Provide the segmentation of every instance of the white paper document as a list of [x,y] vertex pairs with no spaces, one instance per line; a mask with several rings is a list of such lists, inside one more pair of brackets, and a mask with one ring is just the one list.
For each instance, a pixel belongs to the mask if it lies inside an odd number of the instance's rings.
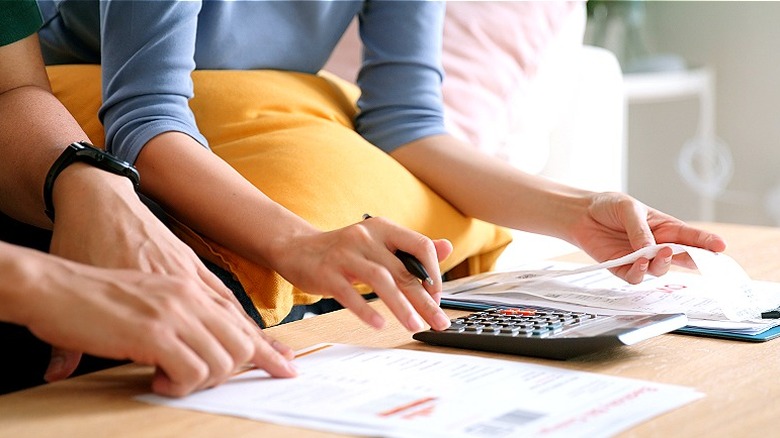
[[339,344],[321,344],[299,353],[295,361],[300,376],[289,379],[273,379],[261,370],[246,371],[220,386],[179,399],[172,399],[149,394],[138,397],[142,401],[174,407],[235,416],[299,427],[311,428],[333,432],[388,437],[470,437],[477,438],[610,436],[648,419],[701,398],[702,394],[690,388],[601,375],[506,360],[398,349],[380,349]]
[[[462,300],[506,304],[551,305],[571,310],[585,310],[600,313],[683,313],[688,316],[690,326],[718,329],[739,330],[756,333],[778,325],[779,320],[761,320],[760,312],[780,307],[780,284],[752,281],[739,265],[727,255],[675,244],[665,244],[648,247],[618,259],[592,265],[581,265],[559,262],[542,262],[529,264],[517,271],[487,273],[448,282],[444,285],[443,299]],[[628,284],[611,273],[606,269],[631,263],[641,257],[653,257],[659,249],[666,246],[672,247],[675,253],[687,252],[696,263],[699,273],[672,271],[660,277],[647,275],[642,283],[635,285]]]

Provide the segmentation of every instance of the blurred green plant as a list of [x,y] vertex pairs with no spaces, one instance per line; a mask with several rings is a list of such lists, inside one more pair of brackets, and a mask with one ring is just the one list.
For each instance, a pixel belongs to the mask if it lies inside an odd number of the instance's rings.
[[586,4],[588,19],[588,26],[592,28],[590,44],[610,49],[615,53],[624,69],[634,62],[647,56],[648,52],[643,36],[643,30],[645,23],[645,1],[639,0],[589,0]]

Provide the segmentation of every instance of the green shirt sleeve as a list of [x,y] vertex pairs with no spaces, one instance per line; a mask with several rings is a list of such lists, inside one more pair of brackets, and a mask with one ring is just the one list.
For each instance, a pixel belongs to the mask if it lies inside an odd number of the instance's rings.
[[0,46],[7,45],[27,37],[38,31],[42,23],[41,15],[35,0],[0,0]]

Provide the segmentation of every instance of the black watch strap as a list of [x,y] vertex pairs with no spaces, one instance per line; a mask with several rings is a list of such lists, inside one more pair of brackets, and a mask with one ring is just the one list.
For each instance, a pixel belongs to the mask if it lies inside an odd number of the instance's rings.
[[54,183],[61,172],[70,165],[76,162],[83,162],[89,164],[105,171],[126,177],[131,180],[136,190],[138,189],[140,181],[140,177],[137,171],[132,165],[113,156],[87,142],[82,141],[70,144],[53,164],[47,174],[44,186],[44,190],[45,214],[54,222],[54,208],[52,196]]

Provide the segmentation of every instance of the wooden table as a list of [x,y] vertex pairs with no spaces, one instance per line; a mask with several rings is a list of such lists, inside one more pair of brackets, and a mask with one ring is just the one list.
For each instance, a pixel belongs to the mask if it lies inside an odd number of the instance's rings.
[[[644,423],[622,434],[626,437],[771,436],[780,417],[780,404],[776,400],[780,393],[780,340],[763,343],[751,343],[669,334],[608,353],[590,355],[563,362],[494,354],[501,358],[693,387],[706,394],[704,398]],[[0,397],[0,437],[78,436],[137,437],[159,436],[214,437],[334,436],[326,433],[279,426],[249,420],[149,405],[131,400],[134,395],[148,392],[151,368],[128,365]],[[350,313],[341,311],[269,329],[271,335],[297,349],[321,342],[347,343],[372,346],[455,352],[478,355],[488,354],[432,347],[416,342],[392,319],[382,303],[373,303],[391,322],[384,331],[375,331],[362,324]],[[780,228],[755,227],[718,224],[699,224],[724,236],[730,244],[726,252],[740,263],[754,279],[780,281]],[[566,260],[585,260],[582,255],[574,255]],[[464,312],[448,311],[453,315]]]

